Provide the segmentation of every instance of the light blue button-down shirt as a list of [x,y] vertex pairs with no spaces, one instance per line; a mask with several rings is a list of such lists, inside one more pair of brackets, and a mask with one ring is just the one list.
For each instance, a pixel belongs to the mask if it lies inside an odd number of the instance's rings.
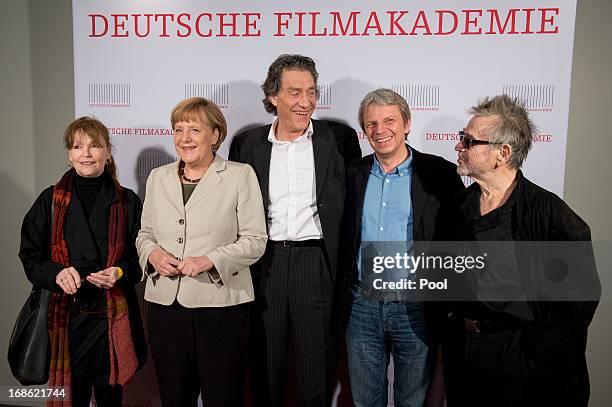
[[[407,147],[410,153],[409,157],[391,172],[386,175],[375,155],[369,177],[365,194],[361,223],[361,245],[357,257],[357,264],[359,280],[362,279],[361,260],[363,251],[365,258],[374,255],[392,256],[396,253],[404,253],[411,249],[413,241],[413,214],[411,198],[412,163],[412,151]],[[397,281],[401,278],[409,278],[409,270],[401,270],[393,273],[393,279]]]

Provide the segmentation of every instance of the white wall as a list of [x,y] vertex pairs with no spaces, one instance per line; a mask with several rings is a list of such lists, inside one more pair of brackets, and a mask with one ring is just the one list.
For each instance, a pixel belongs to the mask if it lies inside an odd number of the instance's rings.
[[[31,286],[27,280],[17,256],[19,245],[20,227],[23,216],[43,188],[55,182],[60,174],[67,168],[67,156],[61,145],[63,131],[74,115],[74,101],[71,4],[69,0],[3,0],[0,4],[0,176],[0,230],[3,234],[0,240],[1,281],[0,310],[0,325],[3,333],[0,337],[0,386],[14,386],[18,384],[12,377],[5,356],[14,320],[28,295]],[[10,400],[0,400],[0,404],[6,403]]]
[[[56,180],[66,167],[66,155],[61,146],[62,131],[73,117],[74,105],[71,0],[3,0],[0,5],[0,101],[1,144],[0,149],[0,229],[4,233],[0,245],[0,258],[2,262],[2,294],[0,298],[0,326],[6,334],[0,336],[0,354],[5,352],[14,318],[28,293],[29,287],[17,257],[21,219],[39,192]],[[609,123],[612,104],[612,24],[607,20],[612,14],[612,2],[608,0],[578,1],[565,185],[565,200],[591,225],[594,240],[612,242],[612,188],[607,168],[609,153],[612,149],[612,127]],[[601,303],[591,329],[587,354],[590,368],[592,384],[591,406],[609,407],[612,396],[609,379],[612,375],[612,354],[609,349],[612,320],[611,301]],[[4,356],[0,356],[0,386],[15,385]],[[610,287],[604,287],[604,298],[612,298]],[[610,273],[609,269],[599,273]]]
[[0,335],[0,356],[2,360],[0,367],[0,386],[13,385],[15,382],[10,375],[5,357],[11,330],[18,311],[27,295],[29,284],[24,277],[23,271],[17,257],[20,225],[24,210],[31,204],[36,192],[34,157],[34,123],[32,103],[32,92],[29,18],[27,2],[12,1],[3,3],[0,7],[0,93],[0,129],[0,201],[0,230],[3,234],[0,242],[1,276],[2,295],[0,295],[0,325],[4,334]]
[[[609,20],[612,15],[612,0],[590,0],[578,2],[572,77],[571,99],[566,164],[565,192],[564,196],[569,205],[584,218],[591,227],[593,240],[607,242],[608,248],[612,247],[612,183],[610,175],[610,152],[612,148],[612,128],[610,122],[612,110],[612,25]],[[591,406],[603,407],[612,405],[612,390],[610,385],[612,374],[612,354],[610,350],[612,327],[612,287],[604,285],[601,303],[590,328],[587,355],[591,381]],[[599,268],[600,275],[609,281],[605,276],[610,274],[612,270]]]

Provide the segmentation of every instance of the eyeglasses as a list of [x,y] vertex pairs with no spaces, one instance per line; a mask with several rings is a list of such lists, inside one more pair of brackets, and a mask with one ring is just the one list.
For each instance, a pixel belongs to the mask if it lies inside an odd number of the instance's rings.
[[504,143],[498,142],[494,142],[483,140],[474,139],[471,135],[462,130],[458,131],[459,139],[465,149],[469,149],[475,145],[499,145]]

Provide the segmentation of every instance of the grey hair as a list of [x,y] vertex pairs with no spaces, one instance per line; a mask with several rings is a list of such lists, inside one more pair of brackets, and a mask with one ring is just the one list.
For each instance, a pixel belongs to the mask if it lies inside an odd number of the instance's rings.
[[265,96],[262,101],[264,105],[266,112],[277,115],[277,108],[269,100],[269,96],[276,96],[280,90],[281,86],[281,78],[284,70],[309,71],[313,78],[315,84],[317,100],[319,96],[319,91],[317,83],[318,79],[318,74],[314,60],[309,57],[296,54],[282,54],[270,65],[267,76],[264,82],[261,86]]
[[365,112],[371,105],[382,106],[397,106],[401,114],[404,121],[404,124],[411,120],[411,113],[408,104],[404,98],[393,90],[384,88],[380,88],[368,93],[361,101],[358,113],[359,124],[365,133],[364,116]]
[[505,94],[492,97],[487,97],[480,101],[478,105],[471,107],[469,113],[478,117],[495,117],[498,119],[486,130],[492,142],[511,145],[512,151],[508,163],[513,169],[519,169],[522,165],[532,147],[532,137],[536,128],[527,111],[524,103],[517,98],[513,98]]

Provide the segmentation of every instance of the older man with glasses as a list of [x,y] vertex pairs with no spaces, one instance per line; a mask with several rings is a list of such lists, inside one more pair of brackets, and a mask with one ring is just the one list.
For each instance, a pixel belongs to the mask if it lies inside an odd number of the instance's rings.
[[[472,178],[475,182],[458,196],[448,219],[456,223],[453,238],[471,250],[476,246],[499,249],[496,261],[492,260],[490,251],[486,270],[477,275],[466,273],[465,278],[474,294],[471,301],[456,302],[450,309],[443,348],[447,399],[448,406],[588,406],[589,385],[585,353],[588,326],[593,317],[600,295],[600,286],[594,263],[588,225],[557,196],[527,180],[520,169],[532,145],[534,126],[523,104],[516,99],[502,95],[485,99],[471,109],[472,117],[466,127],[459,134],[460,140],[455,146],[458,156],[458,174]],[[574,258],[570,260],[559,248],[571,251]],[[578,282],[568,287],[567,279]],[[578,284],[585,289],[576,290]]]

